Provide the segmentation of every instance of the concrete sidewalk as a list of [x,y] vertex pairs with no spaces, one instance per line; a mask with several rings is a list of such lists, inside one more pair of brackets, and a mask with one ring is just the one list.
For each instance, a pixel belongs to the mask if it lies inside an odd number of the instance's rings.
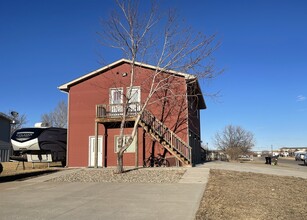
[[188,168],[187,171],[179,182],[174,184],[114,183],[67,183],[43,182],[60,174],[61,176],[77,170],[68,170],[24,181],[0,184],[0,214],[7,219],[113,219],[162,219],[191,220],[195,218],[195,214],[198,209],[208,178],[209,168],[196,167],[198,168]]
[[307,179],[307,166],[306,169],[297,170],[284,167],[267,165],[263,164],[243,163],[236,163],[220,161],[212,161],[198,166],[199,168],[216,169],[229,170],[243,172],[249,172],[265,174],[272,175],[287,176],[294,177],[298,177],[302,178]]

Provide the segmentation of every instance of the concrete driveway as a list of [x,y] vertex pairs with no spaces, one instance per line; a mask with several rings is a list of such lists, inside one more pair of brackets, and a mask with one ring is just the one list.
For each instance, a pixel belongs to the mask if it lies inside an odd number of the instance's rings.
[[205,168],[189,168],[184,177],[179,183],[173,184],[158,184],[116,183],[66,183],[44,182],[46,178],[50,178],[54,175],[63,175],[64,173],[51,174],[47,176],[36,178],[27,181],[0,183],[0,219],[81,219],[170,219],[183,220],[194,219],[197,210],[204,191],[207,180],[209,169]]
[[90,220],[95,219],[125,219],[129,220],[148,219],[162,219],[191,220],[195,218],[195,214],[198,209],[208,178],[210,169],[222,169],[278,175],[299,177],[307,179],[307,167],[302,167],[299,169],[287,168],[280,166],[273,166],[261,164],[231,163],[216,161],[198,166],[194,168],[188,168],[187,171],[179,182],[174,184],[111,183],[80,183],[46,182],[45,181],[58,175],[64,175],[75,170],[68,170],[52,174],[23,181],[19,181],[0,183],[0,219],[45,219],[49,220],[62,219],[86,219]]

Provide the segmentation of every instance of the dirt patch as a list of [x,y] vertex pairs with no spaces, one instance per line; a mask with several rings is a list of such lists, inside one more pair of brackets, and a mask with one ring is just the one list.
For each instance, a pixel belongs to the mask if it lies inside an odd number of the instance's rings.
[[307,205],[307,201],[306,197],[307,193],[307,180],[305,179],[292,177],[283,177],[271,175],[260,174],[232,171],[218,170],[210,169],[210,177],[202,200],[196,216],[196,220],[205,219],[288,219],[307,219],[307,214],[306,209]]

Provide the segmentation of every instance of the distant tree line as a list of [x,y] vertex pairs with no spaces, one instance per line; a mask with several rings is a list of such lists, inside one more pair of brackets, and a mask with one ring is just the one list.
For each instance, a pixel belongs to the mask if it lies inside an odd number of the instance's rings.
[[[55,109],[49,113],[46,113],[41,116],[41,121],[51,127],[56,127],[67,128],[67,105],[65,101],[60,101],[57,105]],[[12,135],[16,130],[23,128],[28,122],[27,116],[25,113],[21,114],[16,112],[16,111],[9,110],[7,114],[11,117],[12,121],[10,131]]]
[[54,127],[67,128],[67,105],[65,101],[60,101],[54,110],[49,113],[43,114],[41,117],[41,121],[49,126]]

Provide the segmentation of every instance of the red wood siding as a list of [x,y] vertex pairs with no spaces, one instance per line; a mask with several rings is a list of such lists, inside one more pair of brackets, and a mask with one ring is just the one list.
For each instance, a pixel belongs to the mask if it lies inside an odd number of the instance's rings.
[[[97,104],[109,104],[109,89],[122,87],[125,94],[130,82],[130,64],[123,64],[110,70],[70,87],[69,96],[69,112],[68,147],[68,167],[87,167],[89,155],[89,136],[94,136],[95,120],[95,112]],[[152,112],[155,116],[171,129],[176,129],[176,133],[187,143],[189,139],[187,125],[188,127],[188,114],[186,96],[186,85],[184,77],[164,75],[165,82],[169,81],[168,88],[172,89],[177,96],[159,101],[159,97],[163,96],[168,90],[162,91],[156,94],[149,104],[147,109]],[[141,86],[141,103],[147,97],[150,78],[153,74],[152,70],[143,68],[137,68],[135,75],[136,79],[134,86]],[[149,135],[145,135],[145,143],[143,140],[143,130],[139,127],[138,134],[138,162],[139,166],[143,166],[143,159],[148,157],[152,149],[152,141]],[[116,166],[116,154],[114,151],[114,136],[119,134],[119,129],[107,129],[108,136],[102,140],[107,142],[107,166]],[[125,153],[124,158],[124,166],[135,166],[135,153]],[[104,136],[104,126],[99,124],[99,135]],[[162,152],[162,146],[156,144],[155,153]],[[131,129],[126,129],[126,134],[131,134]],[[124,72],[128,73],[128,76],[122,77]],[[176,127],[177,121],[180,121],[180,125]]]

